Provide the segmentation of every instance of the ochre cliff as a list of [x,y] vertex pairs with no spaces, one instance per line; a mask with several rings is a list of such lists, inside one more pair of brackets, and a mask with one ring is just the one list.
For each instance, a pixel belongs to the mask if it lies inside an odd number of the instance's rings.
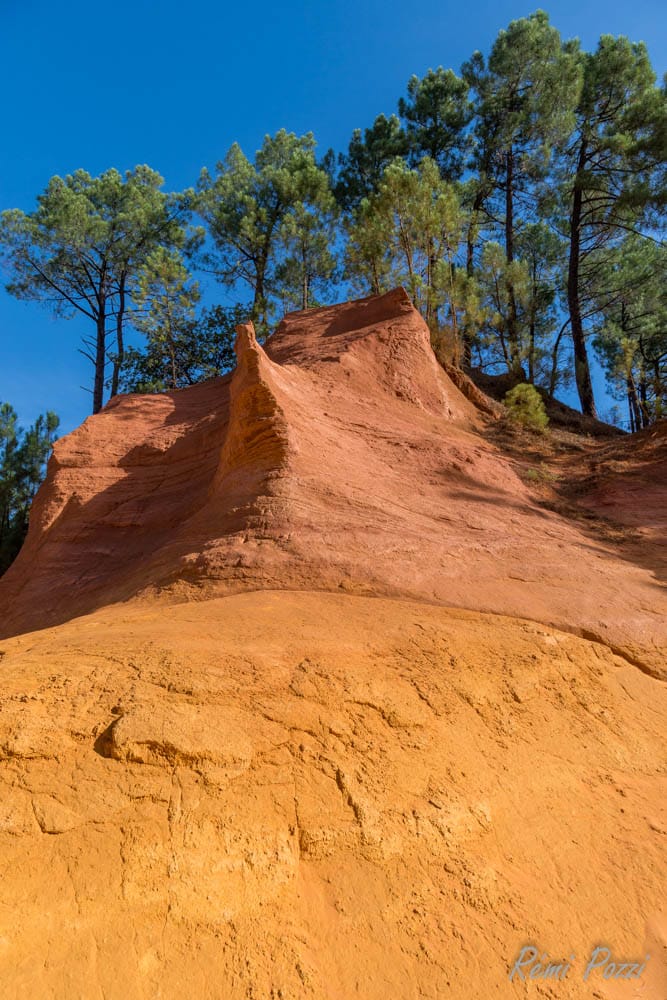
[[[0,989],[2,1000],[411,1000],[535,997],[570,1000],[664,1000],[667,995],[667,702],[665,640],[665,443],[662,428],[629,441],[569,445],[554,456],[553,474],[571,478],[558,494],[526,475],[535,438],[502,428],[495,405],[473,406],[436,362],[424,324],[401,290],[382,297],[289,316],[262,348],[248,326],[238,330],[238,367],[226,377],[164,396],[121,396],[56,445],[23,552],[0,583]],[[573,959],[566,981],[509,981],[512,963],[527,944],[556,963]],[[646,962],[640,980],[583,979],[591,951],[603,941],[615,962]]]
[[667,608],[648,569],[630,565],[568,520],[538,504],[510,461],[478,433],[483,418],[440,368],[430,347],[428,329],[401,289],[381,297],[288,316],[262,349],[249,326],[237,338],[238,366],[231,375],[164,396],[120,396],[56,445],[46,483],[37,497],[28,540],[17,562],[0,582],[0,636],[50,625],[112,603],[140,597],[182,600],[266,588],[324,590],[416,598],[443,604],[525,617],[599,639],[651,671],[664,672]]
[[[614,997],[600,971],[584,984],[583,969],[594,945],[606,941],[620,961],[653,956],[641,983],[619,983],[622,998],[659,1000],[666,985],[664,884],[667,856],[667,700],[663,685],[595,643],[529,622],[396,600],[339,594],[265,591],[166,607],[129,604],[3,642],[0,736],[0,972],[3,1000],[178,1000],[185,995],[202,1000],[365,1000],[534,996],[583,1000]],[[510,985],[507,972],[522,946],[530,943],[557,959],[576,955],[568,982]]]

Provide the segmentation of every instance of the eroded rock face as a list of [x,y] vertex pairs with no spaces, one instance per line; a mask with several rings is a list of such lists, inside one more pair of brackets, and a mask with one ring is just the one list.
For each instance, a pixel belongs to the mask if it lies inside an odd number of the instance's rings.
[[[664,599],[659,588],[662,517],[638,516],[621,466],[586,485],[584,504],[611,509],[639,535],[634,548],[622,550],[540,504],[508,458],[484,438],[484,416],[435,363],[425,326],[401,291],[383,297],[290,316],[262,349],[249,326],[240,328],[233,374],[175,394],[119,397],[57,445],[23,551],[0,587],[0,660],[0,981],[3,1000],[266,1000],[505,997],[525,988],[508,982],[510,965],[527,942],[552,957],[577,956],[568,982],[534,984],[536,995],[618,1000],[617,984],[581,978],[590,948],[605,940],[622,960],[654,956],[640,985],[642,997],[664,996],[667,977],[664,895],[667,789]],[[648,440],[642,481],[655,511],[660,509],[662,443]]]
[[652,672],[665,671],[665,606],[650,568],[629,564],[565,518],[538,505],[508,459],[479,434],[485,419],[436,363],[426,326],[401,289],[381,297],[290,315],[262,349],[250,326],[239,329],[237,369],[226,377],[164,396],[120,396],[56,445],[46,482],[35,503],[29,537],[19,558],[0,583],[1,635],[50,625],[114,602],[157,597],[175,601],[270,587],[401,596],[535,619],[600,639]]
[[169,607],[113,607],[56,628],[3,641],[0,741],[0,971],[3,1000],[95,998],[110,1000],[246,1000],[250,997],[322,1000],[509,996],[525,987],[507,981],[510,964],[529,941],[551,956],[576,955],[573,973],[552,991],[571,1000],[632,995],[609,993],[601,972],[583,983],[585,959],[600,940],[629,960],[653,954],[641,984],[643,996],[659,998],[665,982],[664,883],[667,823],[666,686],[615,656],[605,647],[534,623],[399,600],[332,594],[262,592]]

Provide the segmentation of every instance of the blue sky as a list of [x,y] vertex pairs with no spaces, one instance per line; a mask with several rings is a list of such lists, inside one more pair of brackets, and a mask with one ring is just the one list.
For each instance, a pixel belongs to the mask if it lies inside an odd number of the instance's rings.
[[[282,127],[300,133],[313,130],[321,148],[345,149],[353,128],[369,125],[377,114],[393,112],[410,76],[440,65],[458,68],[474,49],[488,50],[498,30],[511,20],[531,13],[539,4],[505,0],[391,2],[376,0],[326,0],[241,3],[117,0],[112,4],[23,0],[0,0],[0,82],[2,86],[4,155],[0,164],[0,208],[18,207],[29,211],[50,177],[82,167],[95,174],[115,165],[120,171],[145,162],[162,173],[170,190],[193,185],[203,165],[213,166],[235,139],[250,154],[260,145],[263,136]],[[91,397],[80,387],[91,383],[89,364],[77,352],[82,323],[52,319],[38,304],[17,302],[0,288],[0,399],[13,403],[25,423],[47,407],[61,414],[63,432],[71,429],[89,413]],[[624,34],[647,43],[657,73],[667,70],[667,20],[660,0],[560,0],[544,7],[565,38],[577,35],[591,49],[601,33]]]

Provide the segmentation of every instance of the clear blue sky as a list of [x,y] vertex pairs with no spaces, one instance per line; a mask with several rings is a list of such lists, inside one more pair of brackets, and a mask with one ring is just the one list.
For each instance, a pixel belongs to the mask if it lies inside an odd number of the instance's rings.
[[[112,3],[54,2],[50,0],[0,0],[0,73],[5,151],[0,166],[0,208],[18,207],[29,211],[51,176],[83,167],[94,175],[112,166],[122,170],[144,162],[161,172],[171,190],[193,185],[203,165],[213,166],[235,139],[251,154],[265,135],[283,127],[298,133],[313,130],[321,148],[345,149],[353,128],[369,125],[377,114],[393,112],[410,76],[440,65],[457,69],[474,49],[488,50],[498,30],[511,20],[531,13],[540,3],[498,0],[396,2],[391,0],[257,0],[253,3],[116,0]],[[62,431],[70,430],[89,413],[90,398],[80,387],[91,383],[89,365],[77,352],[81,322],[53,320],[39,305],[12,300],[0,288],[0,399],[13,403],[25,423],[47,408],[55,409],[62,417]],[[646,42],[658,74],[667,69],[667,21],[663,0],[559,0],[545,7],[564,37],[579,36],[586,47],[594,47],[601,33],[623,34]]]

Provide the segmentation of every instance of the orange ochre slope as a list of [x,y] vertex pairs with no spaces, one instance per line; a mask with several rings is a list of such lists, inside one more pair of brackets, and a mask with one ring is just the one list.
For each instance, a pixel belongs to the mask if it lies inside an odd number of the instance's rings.
[[[667,767],[666,606],[660,559],[624,559],[606,538],[542,503],[484,431],[490,420],[457,389],[434,358],[426,325],[401,289],[387,295],[288,316],[262,348],[249,325],[238,330],[236,370],[225,377],[163,396],[120,396],[57,444],[32,512],[27,544],[0,583],[0,976],[2,1000],[119,1000],[331,998],[621,997],[666,1000]],[[642,531],[639,504],[626,500],[625,472],[582,499]],[[651,551],[661,546],[667,483],[651,481]]]

